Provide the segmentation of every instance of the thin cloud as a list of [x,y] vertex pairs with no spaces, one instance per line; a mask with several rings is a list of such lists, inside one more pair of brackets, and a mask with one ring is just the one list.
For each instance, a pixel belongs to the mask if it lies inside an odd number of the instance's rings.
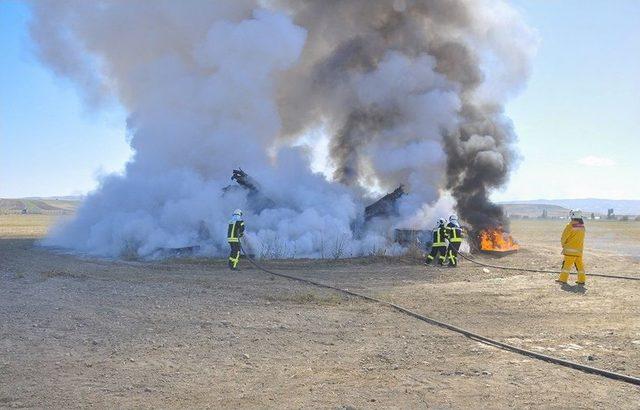
[[592,156],[587,156],[577,161],[581,165],[592,167],[612,167],[616,165],[615,161],[609,158],[604,157]]

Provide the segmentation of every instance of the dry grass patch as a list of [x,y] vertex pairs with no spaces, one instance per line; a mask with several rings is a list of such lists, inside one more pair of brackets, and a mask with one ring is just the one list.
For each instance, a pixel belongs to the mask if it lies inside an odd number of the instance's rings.
[[57,268],[54,268],[46,271],[41,272],[41,276],[44,280],[55,278],[64,278],[83,279],[87,279],[87,275],[83,274],[76,274],[65,271]]
[[45,236],[50,228],[61,216],[51,215],[39,215],[29,214],[25,215],[17,214],[9,214],[5,215],[0,215],[0,238],[41,238]]
[[[640,222],[630,221],[585,220],[587,235],[585,241],[585,250],[588,256],[593,252],[600,252],[604,251],[615,254],[640,258]],[[511,220],[511,229],[514,236],[524,249],[547,247],[558,249],[559,254],[561,234],[568,220],[533,220]]]

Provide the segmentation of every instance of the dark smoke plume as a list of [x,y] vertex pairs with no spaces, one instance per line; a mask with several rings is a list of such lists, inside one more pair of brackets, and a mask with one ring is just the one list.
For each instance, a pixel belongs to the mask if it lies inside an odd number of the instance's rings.
[[[285,129],[295,135],[313,122],[329,122],[331,132],[331,159],[335,167],[334,178],[349,186],[375,177],[386,190],[408,181],[410,191],[420,191],[416,181],[431,185],[438,177],[418,166],[408,169],[396,168],[392,173],[369,166],[371,156],[389,148],[384,144],[401,127],[414,135],[407,137],[407,143],[423,140],[440,140],[446,155],[446,173],[443,184],[452,193],[462,218],[478,230],[487,226],[507,225],[501,209],[489,201],[489,193],[505,184],[517,156],[512,145],[516,139],[509,121],[502,115],[505,92],[492,93],[489,87],[517,89],[528,74],[528,61],[533,45],[532,37],[515,13],[500,1],[430,0],[362,0],[336,1],[297,0],[284,3],[294,10],[294,21],[310,31],[301,61],[291,72],[281,102]],[[433,70],[447,81],[420,80],[408,88],[388,89],[384,99],[373,101],[363,100],[357,78],[379,71],[390,55],[397,59],[404,58],[411,64],[421,58],[433,59]],[[407,100],[410,96],[425,95],[434,91],[455,93],[458,105],[452,118],[435,118],[432,124],[442,120],[435,136],[432,129],[425,132]],[[409,81],[410,70],[397,69],[394,77],[385,78],[388,82]],[[487,57],[498,62],[495,66],[481,64]],[[446,104],[446,99],[435,98],[433,104]],[[504,84],[495,84],[500,76]],[[428,195],[421,195],[423,200],[429,201]]]

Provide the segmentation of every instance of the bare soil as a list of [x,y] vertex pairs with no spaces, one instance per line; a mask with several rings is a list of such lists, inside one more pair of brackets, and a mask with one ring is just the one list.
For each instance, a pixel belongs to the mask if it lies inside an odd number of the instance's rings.
[[[32,236],[22,228],[0,228],[0,407],[199,408],[241,407],[298,408],[506,408],[640,408],[640,388],[506,352],[416,320],[380,306],[263,273],[241,260],[242,271],[229,273],[223,260],[187,259],[158,262],[125,262],[76,257],[34,246],[34,239],[46,230],[33,222],[14,226],[31,226]],[[554,275],[488,270],[463,261],[458,269],[425,267],[412,258],[368,258],[343,260],[264,261],[269,268],[363,292],[521,347],[640,377],[640,282],[590,277],[586,288],[557,286]],[[640,276],[640,265],[632,248],[640,232],[640,224],[614,225],[589,225],[587,268],[596,271]],[[549,221],[515,221],[513,229],[523,248],[519,253],[493,262],[514,266],[557,268],[561,259],[557,243],[563,224]]]

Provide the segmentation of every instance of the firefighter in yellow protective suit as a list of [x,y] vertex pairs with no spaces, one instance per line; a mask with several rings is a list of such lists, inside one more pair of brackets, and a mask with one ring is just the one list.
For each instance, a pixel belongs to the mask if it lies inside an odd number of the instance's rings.
[[242,217],[242,210],[236,209],[234,212],[232,217],[228,224],[227,240],[230,246],[229,264],[229,268],[236,271],[240,256],[240,240],[243,236],[245,227]]
[[430,253],[426,258],[426,264],[429,265],[438,257],[438,263],[441,267],[443,265],[446,259],[447,250],[446,235],[446,221],[443,217],[438,220],[438,223],[432,232],[432,245]]
[[571,220],[566,226],[563,232],[561,240],[562,248],[562,252],[564,259],[560,276],[557,281],[561,283],[566,284],[568,280],[571,269],[575,266],[578,273],[577,284],[583,286],[586,282],[586,276],[583,261],[583,253],[585,234],[585,228],[581,209],[569,211]]

